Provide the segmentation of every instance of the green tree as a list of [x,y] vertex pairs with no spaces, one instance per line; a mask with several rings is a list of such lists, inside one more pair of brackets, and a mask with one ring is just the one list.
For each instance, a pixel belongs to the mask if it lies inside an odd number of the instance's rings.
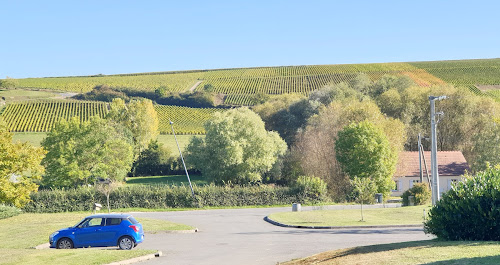
[[173,159],[171,156],[171,150],[164,146],[156,140],[150,142],[147,149],[143,150],[140,154],[138,158],[134,163],[132,169],[134,176],[143,176],[164,175],[169,173]]
[[30,193],[38,191],[38,186],[36,183],[40,178],[40,176],[43,172],[43,168],[40,164],[45,152],[42,148],[37,148],[32,146],[27,143],[12,143],[12,135],[8,130],[6,125],[0,118],[0,203],[11,205],[18,207],[22,207],[30,201]]
[[15,88],[18,84],[17,80],[8,77],[5,79],[0,79],[0,88],[4,88],[9,89]]
[[266,131],[263,122],[257,114],[246,108],[241,108],[219,113],[215,113],[213,117],[205,123],[206,136],[205,139],[196,137],[192,138],[187,148],[186,160],[197,169],[201,171],[204,176],[213,179],[217,182],[248,183],[262,180],[260,175],[270,170],[278,157],[286,152],[287,148],[286,143],[281,139],[277,133]]
[[131,133],[125,128],[108,120],[104,120],[96,116],[89,121],[81,123],[78,118],[74,118],[69,121],[62,121],[57,123],[41,144],[47,152],[47,154],[42,162],[46,169],[46,173],[43,179],[43,184],[52,187],[74,187],[79,185],[94,184],[97,179],[109,179],[113,181],[122,181],[123,179],[130,170],[133,159],[132,140]]
[[110,119],[122,125],[127,128],[132,132],[135,154],[137,155],[146,148],[151,140],[155,140],[159,133],[158,131],[159,121],[155,110],[151,100],[146,99],[136,100],[132,100],[127,104],[121,99],[114,99],[111,104],[111,109],[106,119]]
[[369,203],[373,203],[375,192],[376,194],[377,186],[376,184],[372,179],[368,178],[362,178],[355,176],[350,181],[351,184],[356,197],[356,201],[360,203],[361,205],[361,222],[364,222],[363,209],[363,204]]
[[359,123],[353,123],[347,126],[338,133],[338,137],[335,144],[336,157],[343,171],[352,179],[355,177],[372,179],[376,183],[378,192],[388,196],[391,189],[392,179],[397,161],[397,157],[391,148],[388,140],[382,130],[376,127],[370,121],[364,121]]

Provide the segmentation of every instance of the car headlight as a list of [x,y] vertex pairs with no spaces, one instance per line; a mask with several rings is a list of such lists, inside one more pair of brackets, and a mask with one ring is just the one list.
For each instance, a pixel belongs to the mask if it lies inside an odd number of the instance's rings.
[[50,237],[51,238],[55,237],[59,232],[55,232],[51,234]]

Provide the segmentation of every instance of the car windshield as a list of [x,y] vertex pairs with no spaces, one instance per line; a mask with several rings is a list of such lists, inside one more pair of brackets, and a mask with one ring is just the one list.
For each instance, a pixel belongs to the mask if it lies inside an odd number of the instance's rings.
[[86,220],[86,218],[83,219],[73,226],[72,228],[74,228],[78,227],[83,224]]

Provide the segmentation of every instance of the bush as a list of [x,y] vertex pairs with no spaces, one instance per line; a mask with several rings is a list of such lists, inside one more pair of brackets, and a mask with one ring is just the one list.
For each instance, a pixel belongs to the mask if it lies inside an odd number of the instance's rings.
[[318,177],[300,176],[297,180],[295,186],[298,190],[300,192],[304,194],[304,196],[315,201],[321,201],[325,200],[327,192],[327,186],[325,182]]
[[147,149],[143,150],[139,155],[139,156],[132,166],[132,176],[147,176],[164,175],[171,174],[175,168],[177,164],[175,160],[171,155],[171,151],[161,143],[156,140],[150,142]]
[[500,241],[500,169],[489,169],[454,185],[429,212],[429,219],[424,225],[424,232],[436,235],[438,238],[448,240],[469,240]]
[[[318,201],[317,197],[310,197],[299,189],[294,188],[265,185],[257,186],[217,186],[213,185],[198,187],[194,185],[196,200],[192,196],[190,188],[186,186],[148,185],[119,187],[110,194],[110,203],[111,209],[124,208],[168,208],[213,207],[251,206],[262,205],[282,205],[294,203],[304,203],[310,201]],[[24,211],[28,212],[45,213],[79,211],[90,211],[94,202],[103,204],[106,200],[105,196],[92,188],[80,188],[76,189],[65,189],[43,190],[31,195],[32,201],[24,207]]]
[[83,100],[90,100],[101,101],[110,102],[115,98],[120,98],[124,100],[124,101],[128,101],[129,97],[125,93],[112,88],[106,85],[99,85],[95,87],[94,86],[93,90],[87,93],[77,95],[73,98]]
[[427,183],[419,183],[417,184],[416,184],[410,189],[404,192],[402,196],[403,200],[403,206],[409,206],[409,201],[408,196],[414,196],[414,204],[417,205],[423,205],[429,203],[431,200],[431,191],[429,188]]
[[0,205],[0,220],[18,215],[21,213],[21,210],[15,207],[3,205]]

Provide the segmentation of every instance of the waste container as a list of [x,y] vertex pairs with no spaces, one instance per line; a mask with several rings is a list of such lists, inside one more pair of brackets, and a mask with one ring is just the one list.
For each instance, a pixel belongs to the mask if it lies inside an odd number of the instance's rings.
[[292,206],[292,211],[295,212],[300,212],[301,210],[301,204],[297,203],[293,203]]
[[408,196],[408,205],[410,206],[414,206],[415,204],[415,200],[414,196]]
[[375,195],[376,203],[383,203],[383,194],[381,193],[376,193]]

